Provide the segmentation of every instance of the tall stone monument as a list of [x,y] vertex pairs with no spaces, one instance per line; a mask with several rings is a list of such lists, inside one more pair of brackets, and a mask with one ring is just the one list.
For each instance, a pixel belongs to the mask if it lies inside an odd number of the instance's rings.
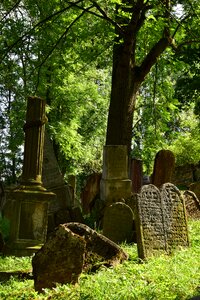
[[102,178],[100,184],[100,199],[105,202],[105,205],[108,206],[116,202],[118,202],[123,198],[125,199],[131,197],[131,181],[128,176],[128,164],[127,147],[123,145],[105,145],[103,153],[103,169]]
[[12,214],[10,214],[10,231],[9,240],[6,246],[6,252],[16,255],[30,255],[45,242],[47,229],[47,217],[49,202],[54,199],[55,194],[47,191],[42,185],[41,177],[42,173],[43,154],[44,136],[45,124],[47,120],[45,113],[45,101],[37,97],[29,97],[27,105],[26,122],[24,126],[25,136],[24,157],[23,170],[20,185],[15,189],[10,194]]

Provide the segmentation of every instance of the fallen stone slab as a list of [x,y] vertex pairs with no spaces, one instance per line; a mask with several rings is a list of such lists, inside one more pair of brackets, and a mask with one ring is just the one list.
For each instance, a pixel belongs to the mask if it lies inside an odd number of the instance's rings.
[[60,224],[41,249],[36,253],[32,260],[33,274],[35,290],[41,292],[42,292],[44,288],[51,288],[55,287],[57,283],[65,284],[70,283],[74,284],[78,282],[81,272],[94,271],[103,265],[106,266],[113,266],[124,261],[124,260],[128,259],[128,255],[116,244],[87,226],[81,223],[67,223],[65,224]]

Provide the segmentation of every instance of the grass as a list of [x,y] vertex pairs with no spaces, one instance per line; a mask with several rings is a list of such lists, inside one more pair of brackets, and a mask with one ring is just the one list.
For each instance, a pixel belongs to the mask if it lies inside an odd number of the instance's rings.
[[[149,259],[147,262],[142,263],[138,260],[137,253],[137,249],[136,245],[123,245],[124,250],[128,252],[129,256],[129,260],[114,268],[106,268],[104,267],[94,274],[82,274],[78,285],[74,286],[68,284],[64,285],[57,285],[56,289],[50,290],[46,289],[43,294],[38,294],[34,289],[34,284],[33,280],[26,280],[22,281],[12,278],[6,282],[0,284],[0,299],[26,299],[30,300],[33,299],[86,300],[154,300],[166,300],[171,299],[182,300],[190,299],[192,296],[200,294],[200,220],[196,221],[189,221],[189,234],[191,242],[191,247],[174,252],[171,256],[162,255],[158,257]],[[0,257],[0,271],[11,270],[21,270],[28,271],[31,267],[31,258]]]

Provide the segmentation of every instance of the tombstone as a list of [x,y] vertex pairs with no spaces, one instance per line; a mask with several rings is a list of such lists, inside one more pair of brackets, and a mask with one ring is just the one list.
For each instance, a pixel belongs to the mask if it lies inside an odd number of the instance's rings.
[[44,130],[47,119],[45,115],[45,101],[36,97],[29,97],[27,105],[26,122],[24,127],[25,135],[24,157],[23,170],[20,185],[15,189],[10,192],[9,198],[11,199],[10,204],[11,213],[10,214],[10,231],[8,243],[6,245],[6,253],[19,256],[30,255],[37,250],[46,239],[47,227],[47,217],[49,202],[55,198],[55,194],[47,191],[42,185],[41,179],[42,175],[43,150],[44,138]]
[[190,183],[189,190],[190,190],[195,193],[195,194],[199,200],[200,202],[200,182],[196,182],[191,184]]
[[138,159],[132,159],[131,162],[131,170],[130,175],[132,183],[132,192],[135,193],[139,193],[141,189],[143,181],[142,168],[142,160]]
[[90,213],[91,207],[91,205],[94,200],[100,192],[100,184],[101,176],[103,176],[99,173],[93,173],[88,177],[85,185],[83,189],[82,190],[80,198],[81,198],[81,203],[84,215]]
[[163,204],[163,216],[165,228],[166,242],[166,249],[169,253],[175,248],[179,246],[185,247],[189,246],[189,240],[188,236],[187,223],[185,206],[183,198],[180,192],[176,186],[170,183],[166,183],[162,185],[160,191]]
[[172,182],[172,177],[174,169],[175,163],[175,158],[173,152],[172,152],[169,150],[160,150],[156,155],[154,163],[154,168],[152,176],[152,184],[157,185],[155,186],[159,187],[163,184],[168,182]]
[[187,190],[188,191],[184,191],[183,195],[185,203],[186,210],[188,218],[189,217],[195,219],[200,219],[200,202],[195,194],[191,191]]
[[79,277],[82,271],[87,272],[96,270],[103,266],[114,266],[128,259],[128,255],[117,245],[102,235],[83,224],[77,223],[60,224],[57,229],[52,234],[44,245],[35,255],[32,260],[34,283],[35,289],[40,292],[45,288],[51,288],[55,287],[57,283],[63,284],[68,283],[74,283],[78,282]]
[[104,146],[103,157],[103,169],[102,178],[100,184],[100,199],[105,202],[105,205],[108,206],[114,203],[119,201],[123,198],[125,199],[131,196],[131,181],[128,176],[128,164],[127,147],[124,145],[108,145]]
[[69,185],[65,184],[63,176],[61,172],[56,158],[54,153],[53,146],[47,132],[45,132],[44,143],[44,155],[42,171],[42,179],[43,185],[48,191],[52,192],[56,195],[55,200],[50,202],[48,213],[48,232],[51,232],[57,225],[61,223],[65,223],[69,221],[68,216],[68,210],[74,206],[74,197],[70,189]]
[[171,183],[167,183],[162,185],[160,190],[155,186],[151,184],[147,186],[143,186],[140,194],[137,194],[136,209],[135,217],[139,258],[143,259],[153,255],[159,254],[161,252],[165,252],[169,254],[176,248],[180,246],[185,247],[189,246],[188,232],[187,229],[187,222],[184,202],[179,190]]
[[103,235],[110,239],[111,240],[116,243],[129,242],[131,242],[133,237],[133,218],[134,220],[133,212],[129,206],[124,203],[120,202],[116,202],[118,203],[113,203],[113,204],[106,208],[104,215],[103,222]]
[[151,184],[147,185],[144,185],[141,190],[140,194],[136,194],[136,207],[135,220],[137,241],[138,251],[138,256],[143,259],[153,255],[157,255],[166,250],[166,244],[164,227],[163,212],[163,206],[161,198],[159,189],[155,186]]

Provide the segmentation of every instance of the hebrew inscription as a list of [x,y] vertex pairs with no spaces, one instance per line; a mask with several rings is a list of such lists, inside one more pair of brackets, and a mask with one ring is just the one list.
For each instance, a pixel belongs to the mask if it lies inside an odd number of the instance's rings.
[[140,194],[137,194],[136,201],[137,202],[136,209],[136,226],[138,250],[139,257],[143,259],[161,252],[165,252],[169,253],[178,246],[187,246],[189,245],[187,229],[187,224],[184,203],[179,191],[173,184],[167,183],[162,186],[160,190],[155,186],[151,184],[142,187]]

